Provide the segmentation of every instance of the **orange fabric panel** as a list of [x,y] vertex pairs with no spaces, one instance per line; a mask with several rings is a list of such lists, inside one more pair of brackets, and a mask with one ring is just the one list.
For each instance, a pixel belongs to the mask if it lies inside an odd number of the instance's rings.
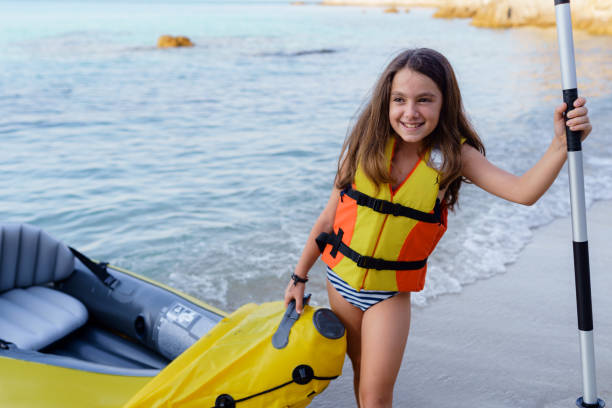
[[[442,208],[442,224],[435,224],[418,222],[412,230],[406,239],[398,257],[397,261],[417,261],[428,257],[431,253],[447,229],[447,208]],[[418,270],[414,270],[396,271],[396,277],[397,285],[399,291],[420,291],[424,288],[427,265]]]
[[[346,245],[350,246],[354,231],[355,224],[357,217],[357,213],[358,207],[356,201],[348,196],[344,195],[338,203],[335,217],[333,230],[337,233],[339,228],[343,228],[344,234],[342,240]],[[322,255],[322,261],[326,263],[332,269],[343,259],[344,255],[338,252],[335,258],[330,255],[332,246],[328,244],[325,249]]]
[[425,284],[426,278],[427,264],[424,267],[418,270],[412,270],[396,271],[396,279],[399,292],[418,292],[423,290]]

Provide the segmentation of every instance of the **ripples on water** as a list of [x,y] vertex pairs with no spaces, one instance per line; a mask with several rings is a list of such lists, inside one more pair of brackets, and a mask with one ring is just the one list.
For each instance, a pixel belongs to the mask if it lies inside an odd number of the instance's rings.
[[[560,98],[560,76],[555,31],[539,29],[487,30],[470,27],[466,20],[435,20],[428,9],[392,15],[376,9],[294,6],[282,3],[146,3],[145,2],[7,2],[0,17],[0,140],[2,144],[0,192],[1,219],[35,224],[93,256],[161,280],[229,311],[246,302],[279,299],[312,225],[328,197],[341,144],[349,124],[381,70],[400,48],[426,45],[444,52],[456,68],[467,110],[485,142],[490,160],[513,172],[524,172],[546,148],[552,134],[552,111]],[[426,289],[413,298],[418,305],[442,293],[459,292],[462,285],[503,272],[530,239],[533,229],[569,213],[566,170],[547,194],[531,209],[503,202],[470,185],[462,189],[461,207],[450,219],[450,229],[431,259]],[[585,145],[586,200],[612,199],[609,187],[612,177],[609,113],[612,109],[612,39],[575,33],[580,91],[588,96],[594,133]],[[188,49],[159,50],[153,47],[158,36],[165,33],[188,35],[198,46]],[[316,303],[326,303],[322,266],[316,264],[309,287]]]

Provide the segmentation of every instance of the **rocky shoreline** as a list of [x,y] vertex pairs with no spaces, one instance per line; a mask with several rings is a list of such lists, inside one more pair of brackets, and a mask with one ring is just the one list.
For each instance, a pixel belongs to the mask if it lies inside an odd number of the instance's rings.
[[[438,9],[433,17],[444,18],[471,18],[473,26],[492,28],[507,28],[525,26],[555,27],[555,11],[552,1],[514,0],[323,0],[321,5],[350,6],[363,6],[404,8],[409,7],[429,7]],[[573,27],[597,35],[612,35],[612,0],[571,1]]]

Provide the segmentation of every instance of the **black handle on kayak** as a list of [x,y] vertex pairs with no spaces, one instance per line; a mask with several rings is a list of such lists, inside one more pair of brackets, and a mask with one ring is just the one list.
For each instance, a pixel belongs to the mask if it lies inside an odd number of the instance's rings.
[[[299,319],[300,315],[296,310],[296,302],[294,298],[289,304],[281,321],[277,330],[272,337],[272,343],[274,347],[278,349],[282,349],[287,346],[289,339],[289,334],[291,329],[295,322]],[[307,294],[304,298],[303,302],[304,306],[308,304],[312,294]]]

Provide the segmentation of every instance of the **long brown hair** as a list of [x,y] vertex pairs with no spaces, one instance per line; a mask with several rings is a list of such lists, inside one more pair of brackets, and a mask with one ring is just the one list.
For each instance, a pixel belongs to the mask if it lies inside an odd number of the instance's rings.
[[394,182],[386,165],[385,148],[388,138],[396,137],[389,120],[389,111],[391,88],[395,74],[403,68],[407,68],[425,75],[434,81],[442,93],[443,99],[439,120],[435,129],[422,142],[422,154],[433,148],[440,149],[444,161],[439,169],[441,174],[440,189],[448,187],[443,200],[451,210],[457,201],[461,183],[467,180],[461,176],[461,139],[466,138],[465,142],[485,154],[485,149],[480,139],[468,120],[464,111],[460,92],[453,69],[447,59],[437,51],[426,48],[404,50],[391,61],[380,77],[373,90],[371,97],[361,111],[345,139],[339,161],[335,185],[341,189],[351,185],[359,163],[367,176],[377,185]]

